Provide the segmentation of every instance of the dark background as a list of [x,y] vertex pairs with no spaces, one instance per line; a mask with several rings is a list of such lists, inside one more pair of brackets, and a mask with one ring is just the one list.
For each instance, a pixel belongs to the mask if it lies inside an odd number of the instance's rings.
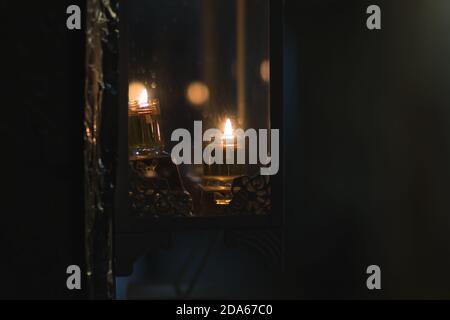
[[72,4],[80,4],[84,9],[84,1],[56,1],[30,2],[1,1],[3,79],[1,124],[3,176],[0,245],[0,298],[34,298],[38,299],[79,297],[80,293],[69,293],[66,288],[66,268],[73,264],[83,265],[83,221],[84,215],[83,192],[83,160],[82,147],[84,71],[84,31],[69,31],[66,27],[66,8]]
[[[287,148],[288,221],[287,228],[288,264],[298,295],[311,297],[450,298],[449,213],[449,128],[449,43],[448,38],[450,11],[448,1],[318,1],[313,5],[306,1],[288,1],[287,68],[286,92],[288,96],[286,118],[289,125]],[[369,294],[364,285],[364,269],[371,264],[379,264],[383,272],[383,292]],[[373,32],[365,29],[364,22],[365,7],[376,2],[382,7],[382,30]]]
[[[286,222],[286,273],[281,281],[283,296],[299,298],[450,298],[450,217],[449,212],[450,116],[449,112],[450,56],[450,4],[444,0],[375,1],[382,7],[382,31],[367,31],[365,10],[373,1],[302,1],[286,0],[285,76]],[[5,0],[1,4],[3,31],[3,105],[0,129],[3,143],[3,181],[0,244],[0,298],[85,298],[85,292],[71,293],[65,289],[66,267],[71,264],[83,265],[83,175],[82,138],[84,64],[84,31],[68,31],[65,26],[67,6],[81,1],[30,2],[26,4]],[[365,268],[373,263],[382,267],[382,292],[369,292],[365,286]]]

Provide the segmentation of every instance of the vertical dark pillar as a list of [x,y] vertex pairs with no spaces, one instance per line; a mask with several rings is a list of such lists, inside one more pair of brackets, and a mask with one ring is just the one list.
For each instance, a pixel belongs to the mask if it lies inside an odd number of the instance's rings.
[[2,180],[0,248],[0,298],[51,299],[74,299],[86,297],[85,290],[69,291],[66,286],[66,268],[70,265],[78,265],[84,269],[84,232],[82,132],[83,119],[84,65],[84,30],[69,31],[66,27],[66,10],[69,5],[75,4],[80,6],[84,14],[85,2],[81,0],[32,2],[14,1],[1,1],[2,26],[2,66],[2,108],[0,120],[0,133],[2,144]]

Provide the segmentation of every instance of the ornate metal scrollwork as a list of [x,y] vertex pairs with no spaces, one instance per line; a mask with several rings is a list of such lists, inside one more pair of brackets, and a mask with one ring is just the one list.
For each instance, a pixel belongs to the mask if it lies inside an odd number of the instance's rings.
[[253,177],[244,176],[234,180],[231,190],[233,197],[228,209],[229,213],[235,215],[265,215],[270,213],[271,207],[271,196],[270,177],[258,175]]
[[[145,163],[141,161],[134,161],[130,163],[130,189],[129,194],[131,202],[132,213],[138,217],[193,217],[193,201],[191,195],[181,187],[173,187],[173,178],[171,184],[170,179],[163,178],[155,171],[155,167],[150,163]],[[234,179],[231,189],[232,199],[226,211],[227,215],[266,215],[270,213],[271,209],[271,196],[270,177],[258,175],[251,177],[245,176]]]
[[[130,165],[130,189],[129,194],[131,202],[132,213],[139,217],[188,217],[192,216],[192,198],[189,193],[184,190],[181,186],[174,187],[169,179],[162,177],[155,171],[157,165],[147,164],[141,161],[133,161]],[[174,175],[179,175],[176,169]]]

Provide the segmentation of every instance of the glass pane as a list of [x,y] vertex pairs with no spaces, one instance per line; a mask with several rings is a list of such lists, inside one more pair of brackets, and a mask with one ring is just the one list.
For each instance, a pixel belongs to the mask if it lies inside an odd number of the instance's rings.
[[[258,143],[249,139],[242,144],[237,139],[237,129],[249,130],[270,129],[269,83],[270,79],[269,38],[269,0],[133,0],[125,2],[128,7],[127,26],[129,94],[129,126],[130,194],[134,213],[140,216],[207,216],[269,213],[270,207],[269,177],[260,175],[260,162],[250,161],[251,143]],[[216,135],[205,141],[203,134],[210,129],[216,129]],[[183,146],[177,161],[173,156],[175,151]],[[245,159],[245,163],[239,164],[238,157],[239,152]],[[187,131],[190,139],[184,139]]]

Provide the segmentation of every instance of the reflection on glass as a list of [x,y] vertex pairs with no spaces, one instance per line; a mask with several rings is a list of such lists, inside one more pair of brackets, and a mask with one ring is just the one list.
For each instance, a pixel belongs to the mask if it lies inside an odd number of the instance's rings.
[[[170,141],[172,131],[181,128],[187,129],[194,137],[194,121],[202,121],[204,131],[215,127],[223,132],[223,139],[215,142],[221,143],[226,160],[226,149],[232,148],[236,158],[238,149],[234,133],[235,129],[270,129],[270,109],[269,100],[270,78],[269,33],[269,0],[133,0],[127,3],[128,9],[127,25],[129,96],[129,150],[132,167],[143,167],[145,180],[150,189],[145,189],[144,193],[153,195],[161,190],[151,189],[158,179],[158,186],[167,185],[161,198],[167,200],[164,206],[172,207],[174,201],[171,197],[172,184],[189,196],[193,206],[190,210],[172,210],[176,216],[178,211],[189,212],[189,216],[207,216],[236,214],[238,208],[239,213],[254,214],[268,210],[243,209],[237,205],[239,201],[249,208],[258,204],[247,204],[258,198],[257,192],[247,186],[259,171],[259,165],[227,164],[184,164],[178,167],[167,164],[170,151],[176,143]],[[178,183],[164,183],[165,176],[156,170],[161,158],[165,158],[165,173]],[[153,206],[144,195],[147,209]],[[153,215],[160,216],[155,205]]]

